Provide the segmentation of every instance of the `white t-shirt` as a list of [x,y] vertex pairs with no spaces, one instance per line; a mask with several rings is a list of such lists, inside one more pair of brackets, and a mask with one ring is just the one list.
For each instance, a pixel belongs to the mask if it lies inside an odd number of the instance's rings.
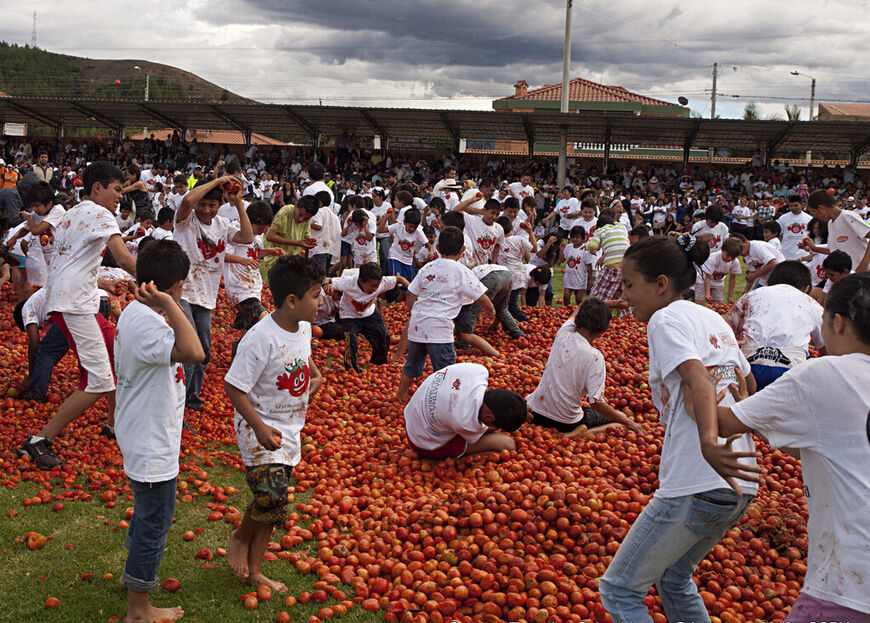
[[584,415],[581,402],[584,397],[592,405],[603,396],[606,379],[605,361],[602,354],[596,349],[580,334],[576,330],[573,318],[569,319],[561,327],[556,335],[549,354],[545,368],[537,387],[527,398],[527,404],[532,410],[558,422],[569,423],[580,423]]
[[534,188],[529,185],[524,185],[520,182],[514,182],[509,185],[511,193],[521,202],[526,197],[534,197],[535,193]]
[[870,356],[854,353],[846,355],[817,358],[789,371],[765,389],[730,408],[740,421],[766,437],[773,448],[786,447],[800,449],[802,474],[809,516],[807,531],[809,543],[807,566],[802,593],[865,613],[870,612],[870,593],[867,589],[867,579],[870,575],[870,524],[866,520],[870,512],[870,444],[867,437],[870,394],[867,390],[867,380],[870,376]]
[[54,228],[55,244],[47,285],[47,306],[49,311],[76,314],[96,314],[99,308],[99,298],[96,275],[109,239],[114,235],[121,235],[113,213],[87,199],[66,212],[58,226]]
[[318,225],[323,228],[319,230],[311,229],[309,234],[318,241],[316,244],[309,252],[310,256],[327,253],[334,258],[338,258],[340,254],[341,230],[341,224],[339,218],[329,208],[321,208],[310,220],[310,225]]
[[574,290],[586,290],[588,283],[588,266],[595,263],[595,256],[590,253],[584,246],[577,248],[573,244],[569,244],[564,247],[565,271],[563,281],[563,287]]
[[[62,220],[66,212],[65,208],[60,205],[54,205],[47,215],[42,217],[32,212],[33,220],[38,224],[45,222],[50,225],[49,229],[36,239],[40,244],[46,265],[50,266],[53,253],[55,240],[54,231]],[[44,245],[42,236],[46,236]]]
[[[392,207],[388,201],[384,200],[379,207],[374,205],[370,211],[374,214],[377,223]],[[375,235],[379,239],[384,239],[389,237],[389,232],[381,233],[380,232]]]
[[845,252],[851,257],[853,269],[857,269],[865,254],[868,244],[868,235],[870,235],[870,226],[861,219],[858,215],[851,211],[842,211],[835,219],[828,222],[828,245],[831,250],[841,250]]
[[313,182],[303,190],[302,195],[304,196],[311,195],[315,195],[319,192],[324,191],[328,192],[330,199],[330,205],[335,204],[334,194],[328,185],[321,180]]
[[129,478],[138,482],[157,483],[177,477],[186,389],[183,365],[172,362],[171,355],[175,342],[174,332],[160,313],[137,301],[133,301],[124,310],[118,320],[114,348],[115,370],[117,381],[115,421],[115,433],[124,461],[124,469]]
[[182,298],[190,303],[214,310],[216,303],[226,251],[226,241],[232,239],[231,222],[221,216],[215,216],[209,225],[203,224],[196,215],[193,211],[186,219],[175,223],[174,238],[190,258],[190,271],[184,283]]
[[[218,210],[217,215],[229,221],[239,221],[239,215],[237,207],[231,203],[228,202],[221,205]],[[251,203],[243,199],[243,206],[245,210]]]
[[582,216],[574,221],[573,226],[583,226],[586,232],[586,237],[585,241],[588,242],[592,237],[597,227],[597,218],[594,217],[589,220],[585,220]]
[[798,248],[798,245],[808,234],[807,224],[813,219],[810,215],[803,211],[797,214],[789,212],[779,217],[777,221],[781,228],[782,244],[782,253],[787,260],[795,260],[805,255],[804,251]]
[[377,289],[371,295],[360,288],[358,282],[358,269],[344,270],[341,277],[332,280],[332,288],[343,293],[338,307],[341,318],[365,318],[370,316],[375,312],[377,299],[381,294],[392,289],[396,286],[397,280],[396,276],[389,276],[383,277]]
[[[660,414],[660,420],[665,430],[659,473],[660,485],[656,495],[666,498],[685,496],[720,488],[731,488],[710,466],[701,453],[698,428],[685,410],[682,379],[676,368],[685,361],[698,360],[709,370],[716,369],[724,375],[716,390],[726,390],[721,406],[729,406],[735,402],[727,388],[728,384],[737,382],[734,369],[738,367],[745,376],[752,370],[738,346],[732,330],[717,312],[688,301],[678,300],[655,312],[650,319],[647,329],[649,348],[649,384],[653,401]],[[754,452],[754,444],[750,435],[746,434],[732,444],[736,452]],[[740,481],[744,494],[757,491],[757,484]],[[746,465],[756,465],[755,458],[739,460]]]
[[427,264],[421,268],[409,286],[408,291],[417,297],[411,311],[408,327],[408,339],[413,342],[434,344],[453,343],[454,319],[460,311],[465,298],[475,301],[486,293],[487,289],[471,271],[454,260],[439,258]]
[[170,208],[175,212],[177,212],[184,198],[184,194],[179,194],[172,192],[167,195],[166,202],[166,206]]
[[722,257],[721,251],[715,251],[710,254],[708,259],[697,272],[697,283],[703,286],[706,275],[710,276],[711,285],[720,286],[724,285],[725,276],[729,274],[738,276],[741,272],[740,262],[736,258],[730,262],[726,262]]
[[[465,191],[463,194],[460,202],[463,202],[473,197],[475,197],[478,192],[482,192],[476,186]],[[486,200],[485,197],[481,197],[476,201],[468,206],[477,209],[483,209]]]
[[[767,242],[755,240],[749,241],[749,253],[744,257],[744,261],[749,271],[756,272],[765,266],[772,260],[779,262],[784,261],[784,257],[774,246]],[[758,279],[760,285],[766,285],[770,274],[770,273]]]
[[512,289],[524,288],[524,279],[523,262],[524,254],[534,251],[532,245],[527,235],[512,235],[504,238],[498,258],[499,264],[509,269],[512,274]]
[[766,241],[773,246],[781,255],[782,253],[782,245],[780,240],[778,237],[774,237],[769,240]]
[[[364,230],[355,224],[352,224],[348,231],[348,236],[351,240],[351,244],[354,264],[357,266],[367,262],[375,262],[377,257],[376,240],[374,236],[369,239]],[[366,228],[371,234],[371,218]]]
[[567,217],[570,214],[580,214],[580,203],[578,199],[572,197],[567,199],[560,199],[556,206],[556,211],[560,216],[559,228],[570,232],[575,222],[579,220],[579,216],[572,218]]
[[751,226],[753,223],[754,215],[754,211],[749,208],[749,207],[737,204],[733,209],[732,214],[733,220],[738,223],[747,226]]
[[300,320],[296,333],[287,332],[278,325],[270,314],[249,330],[239,344],[236,355],[225,377],[225,382],[247,394],[262,422],[282,432],[282,445],[278,450],[269,451],[259,444],[254,431],[239,413],[235,412],[234,426],[243,463],[247,466],[275,463],[295,466],[301,459],[300,432],[305,422],[310,378],[309,360],[311,353],[311,324]]
[[694,224],[691,231],[692,235],[699,236],[705,234],[710,234],[711,238],[707,241],[710,247],[711,253],[717,251],[721,251],[722,245],[724,241],[729,235],[728,227],[723,223],[717,223],[715,227],[710,228],[705,219]]
[[404,409],[405,428],[408,438],[416,447],[426,450],[435,450],[447,444],[454,436],[459,435],[469,444],[479,442],[489,427],[479,421],[479,413],[488,384],[488,371],[483,365],[471,363],[454,364],[435,372],[422,382]]
[[130,228],[134,223],[134,219],[131,217],[124,218],[119,214],[114,217],[117,223],[120,230],[126,230]]
[[496,223],[490,225],[486,225],[481,217],[476,215],[464,213],[465,227],[465,231],[472,243],[474,258],[476,264],[481,264],[488,263],[491,259],[492,252],[496,245],[501,245],[504,241],[504,229]]
[[32,294],[23,305],[21,311],[24,328],[31,324],[36,324],[38,328],[51,324],[51,320],[49,316],[49,312],[46,306],[46,288],[41,288]]
[[748,357],[752,357],[758,349],[765,347],[777,348],[789,359],[790,363],[771,361],[767,357],[757,362],[767,365],[791,367],[806,360],[810,337],[818,349],[824,346],[821,331],[823,308],[812,298],[790,285],[779,284],[750,291],[738,300],[730,311],[730,321],[742,351]]
[[[252,298],[260,300],[263,286],[262,277],[259,268],[253,268],[240,264],[223,262],[223,276],[226,293],[228,298],[233,305],[237,305],[243,301]],[[253,243],[247,244],[232,243],[232,238],[241,229],[238,221],[231,223],[227,233],[227,239],[226,252],[239,257],[255,259],[259,262],[259,250],[263,248],[263,235],[255,235]]]
[[170,230],[166,230],[160,227],[155,227],[150,235],[156,240],[161,240],[166,239],[173,240],[173,232]]
[[823,262],[827,257],[827,255],[820,253],[812,253],[812,258],[808,261],[802,263],[809,268],[811,275],[813,288],[815,287],[821,282],[826,279],[826,273],[823,266]]
[[406,265],[413,265],[413,259],[418,249],[424,247],[429,242],[419,225],[412,233],[408,233],[404,223],[396,223],[388,226],[388,232],[392,239],[392,243],[389,251],[388,258],[394,260]]

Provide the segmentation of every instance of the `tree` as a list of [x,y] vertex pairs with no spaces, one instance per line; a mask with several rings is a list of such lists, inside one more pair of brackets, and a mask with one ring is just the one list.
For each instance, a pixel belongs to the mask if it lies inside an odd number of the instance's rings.
[[757,106],[755,102],[750,102],[745,105],[744,109],[743,118],[745,120],[759,120],[761,117]]
[[792,105],[785,105],[784,107],[787,118],[790,121],[799,121],[801,117],[801,107],[796,104]]
[[765,116],[766,121],[767,120],[774,121],[780,121],[784,120],[782,115],[779,113],[771,113]]

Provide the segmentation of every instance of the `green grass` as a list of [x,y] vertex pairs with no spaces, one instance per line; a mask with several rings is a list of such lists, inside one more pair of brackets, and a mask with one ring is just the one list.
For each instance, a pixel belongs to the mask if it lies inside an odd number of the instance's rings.
[[[125,518],[125,509],[134,504],[119,493],[116,509],[107,509],[96,492],[91,502],[64,502],[64,511],[52,512],[52,504],[24,507],[20,500],[36,495],[40,488],[24,482],[18,489],[0,489],[0,564],[5,571],[0,587],[1,621],[33,621],[84,622],[105,621],[112,615],[123,620],[126,610],[126,590],[116,582],[123,572],[126,556],[124,545],[125,530],[117,528],[118,522]],[[196,496],[192,502],[177,502],[176,521],[170,531],[158,578],[174,577],[180,581],[181,589],[173,595],[159,588],[152,595],[152,603],[159,607],[181,605],[185,611],[184,621],[274,621],[278,611],[287,610],[293,621],[305,621],[325,605],[312,603],[285,608],[283,597],[276,594],[270,602],[260,602],[257,611],[245,611],[238,597],[254,588],[241,585],[230,572],[225,558],[215,556],[212,568],[200,568],[204,562],[193,557],[202,548],[227,547],[230,525],[224,522],[207,522],[209,496]],[[288,584],[291,596],[313,590],[311,586],[318,579],[315,574],[300,575],[290,561],[263,562],[264,574]],[[244,510],[250,495],[242,473],[234,469],[206,468],[213,486],[235,486],[240,492],[231,496],[228,504]],[[30,530],[53,537],[42,550],[30,551],[24,543],[13,542]],[[382,613],[370,613],[358,607],[340,617],[341,621],[365,622],[382,621]],[[44,602],[47,597],[58,597],[61,608],[51,611],[45,609]],[[199,528],[204,530],[191,542],[183,541],[182,533]],[[18,509],[19,515],[11,519],[7,514],[10,509]],[[303,543],[299,549],[315,548],[316,543]],[[93,579],[81,580],[81,574],[94,573]],[[307,498],[304,493],[296,495],[295,504]],[[342,586],[350,599],[354,595],[349,587]],[[284,531],[278,531],[272,540],[279,540]],[[109,572],[113,579],[102,579]],[[331,598],[326,605],[338,603]]]

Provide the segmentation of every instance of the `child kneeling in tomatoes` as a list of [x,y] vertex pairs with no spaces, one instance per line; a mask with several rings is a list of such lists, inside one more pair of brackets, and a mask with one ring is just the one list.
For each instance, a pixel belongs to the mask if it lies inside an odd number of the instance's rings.
[[115,433],[135,498],[134,513],[126,539],[128,555],[122,581],[128,590],[128,621],[176,620],[184,614],[181,608],[157,608],[151,605],[149,595],[158,585],[157,572],[173,519],[185,398],[185,378],[182,365],[204,361],[205,354],[192,324],[187,320],[179,302],[190,265],[189,259],[178,243],[163,239],[143,246],[136,261],[138,285],[135,301],[128,305],[119,317],[114,349],[117,378]]
[[300,432],[304,424],[309,399],[319,390],[323,380],[311,356],[312,323],[320,305],[324,272],[322,267],[311,259],[296,255],[279,257],[267,274],[276,310],[253,326],[239,343],[236,355],[225,377],[225,390],[235,409],[235,427],[238,444],[253,498],[244,515],[240,527],[231,533],[228,554],[229,567],[238,578],[254,585],[265,585],[278,592],[287,592],[287,586],[262,575],[261,566],[268,542],[276,525],[285,525],[289,511],[288,489],[293,468],[301,459]]

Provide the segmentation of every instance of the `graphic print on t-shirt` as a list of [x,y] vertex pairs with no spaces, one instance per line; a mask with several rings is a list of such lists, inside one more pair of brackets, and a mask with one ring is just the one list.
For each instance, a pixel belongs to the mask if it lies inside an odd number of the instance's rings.
[[408,252],[414,246],[414,242],[412,240],[400,239],[398,242],[399,247],[405,252]]
[[281,375],[277,378],[276,385],[279,390],[286,390],[294,397],[299,397],[308,389],[310,375],[308,363],[298,358],[291,368],[285,365],[285,373]]
[[183,365],[178,364],[176,369],[175,378],[176,383],[186,384],[185,375]]
[[222,239],[216,243],[206,236],[203,236],[197,240],[197,245],[202,253],[204,261],[214,258],[220,253],[224,252],[225,248],[225,243]]
[[362,302],[355,300],[351,299],[351,303],[355,310],[359,313],[364,312],[367,307],[372,303],[368,302]]
[[485,251],[490,250],[496,241],[491,235],[487,234],[477,238],[476,243]]
[[796,222],[791,225],[787,227],[787,230],[792,233],[797,235],[803,233],[806,229],[806,225],[802,223]]
[[571,257],[566,260],[566,265],[567,267],[572,269],[581,264],[583,263],[579,257]]

